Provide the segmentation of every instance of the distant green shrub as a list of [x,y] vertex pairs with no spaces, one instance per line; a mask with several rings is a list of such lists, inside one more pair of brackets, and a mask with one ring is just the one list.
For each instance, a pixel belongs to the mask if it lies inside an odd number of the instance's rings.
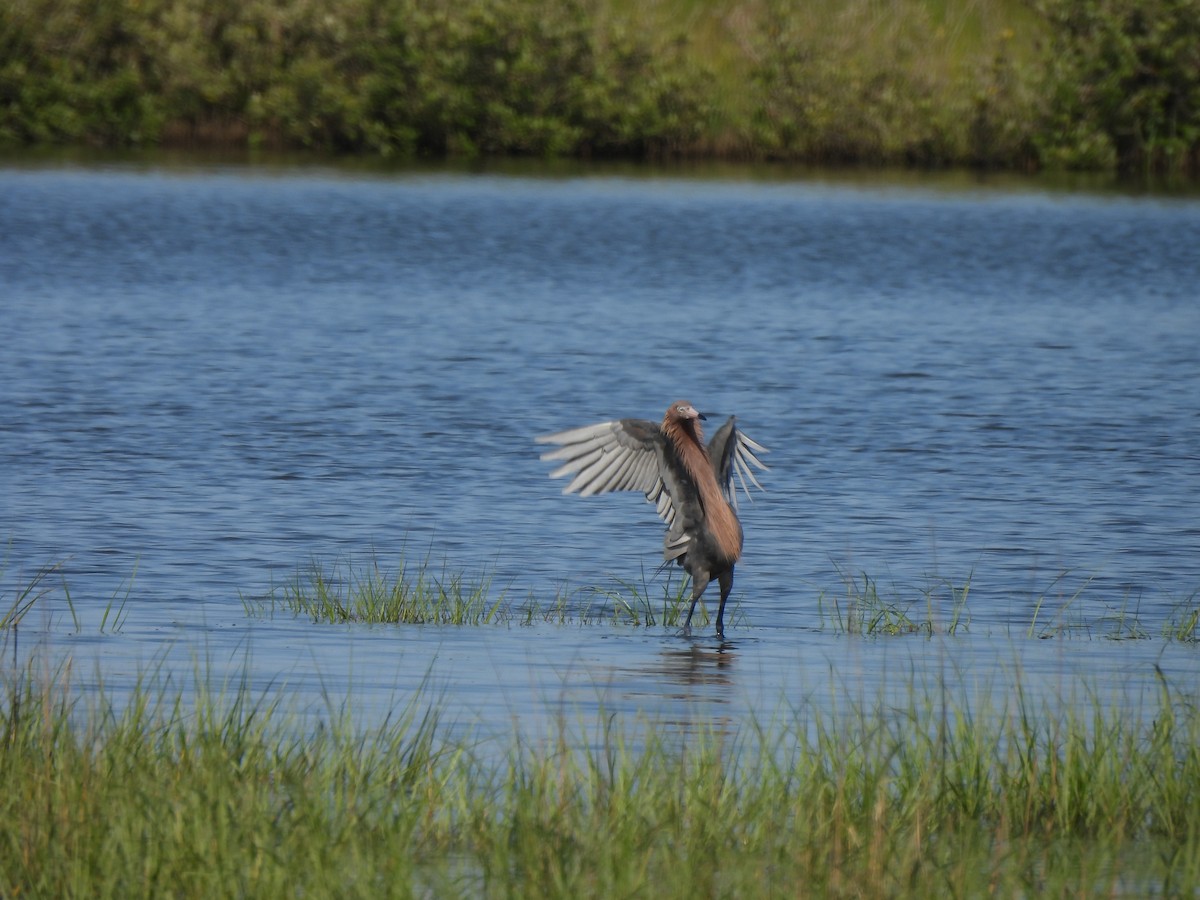
[[[1030,157],[1030,93],[1023,88],[1027,77],[1006,49],[1013,33],[1000,34],[995,56],[985,64],[957,62],[946,28],[933,25],[926,7],[885,8],[866,0],[852,0],[839,6],[833,15],[827,10],[802,10],[787,0],[769,3],[760,19],[752,75],[761,93],[761,105],[755,114],[755,143],[769,155],[826,161],[934,165],[964,162],[1014,166]],[[864,51],[859,45],[866,42],[873,50]]]
[[1118,168],[1126,171],[1195,169],[1200,161],[1200,2],[1196,0],[1043,0],[1039,7],[1048,24],[1047,89],[1050,109],[1038,136],[1043,158],[1048,164],[1074,168]]
[[1029,169],[1037,167],[1036,123],[1039,116],[1040,102],[1035,86],[1035,74],[1028,65],[1018,61],[1012,47],[1014,32],[1005,29],[996,37],[993,57],[966,75],[967,93],[970,97],[970,108],[963,121],[966,127],[967,161],[978,166],[1002,166]]
[[[914,48],[913,33],[902,18],[892,17],[881,23],[867,4],[857,4],[830,21],[819,13],[804,14],[794,3],[778,0],[767,5],[758,29],[757,64],[752,71],[763,100],[756,115],[757,141],[771,155],[833,161],[884,162],[923,156],[925,163],[959,155],[959,151],[947,145],[948,136],[928,121],[918,124],[911,115],[914,107],[931,107],[936,88],[930,73],[909,64]],[[865,28],[881,25],[892,29],[888,58],[868,58],[852,52],[851,43],[860,39]]]
[[369,143],[386,153],[393,145],[435,154],[652,155],[676,149],[695,138],[701,116],[703,76],[689,65],[684,54],[657,46],[646,37],[632,38],[618,23],[596,16],[595,4],[580,0],[543,6],[514,0],[473,0],[452,6],[417,0],[398,0],[380,39],[368,40],[353,64],[364,73],[364,123]]
[[428,154],[655,155],[692,143],[704,118],[704,76],[688,59],[680,41],[635,33],[615,19],[598,15],[596,2],[531,3],[520,0],[470,0],[452,5],[430,0],[246,0],[16,0],[0,9],[0,141],[10,144],[89,141],[113,146],[148,142],[231,141],[396,155]]
[[147,79],[140,21],[128,15],[124,5],[108,0],[73,0],[61,4],[43,0],[9,0],[0,6],[0,141],[7,143],[73,142],[128,145],[155,138],[164,116],[154,84]]
[[1200,0],[1006,0],[998,4],[849,0],[807,5],[792,0],[632,3],[627,0],[75,0],[6,0],[0,4],[0,147],[54,143],[111,146],[204,144],[288,147],[392,157],[508,155],[648,158],[675,155],[717,155],[843,163],[1195,170],[1200,159]]

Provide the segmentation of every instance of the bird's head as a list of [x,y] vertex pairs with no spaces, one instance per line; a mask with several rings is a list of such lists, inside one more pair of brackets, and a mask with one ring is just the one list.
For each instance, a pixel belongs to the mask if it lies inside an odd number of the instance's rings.
[[670,422],[683,423],[692,420],[705,420],[706,416],[696,410],[694,406],[688,401],[677,401],[669,407],[664,417],[664,422]]

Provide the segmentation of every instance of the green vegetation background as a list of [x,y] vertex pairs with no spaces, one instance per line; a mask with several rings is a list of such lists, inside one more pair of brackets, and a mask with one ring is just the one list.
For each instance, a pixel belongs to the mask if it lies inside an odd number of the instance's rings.
[[812,162],[1191,172],[1200,168],[1200,0],[1006,0],[990,4],[958,0],[840,0],[825,4],[778,0],[337,0],[8,0],[0,6],[0,146],[235,146],[296,148],[391,157],[508,155],[645,158],[779,159]]

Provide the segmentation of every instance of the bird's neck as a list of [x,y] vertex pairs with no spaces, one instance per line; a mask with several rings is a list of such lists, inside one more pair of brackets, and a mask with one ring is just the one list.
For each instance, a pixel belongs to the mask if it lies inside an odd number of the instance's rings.
[[668,418],[663,422],[662,429],[675,448],[689,473],[698,486],[705,480],[705,476],[716,484],[703,442],[703,437],[698,424],[695,420],[677,420]]
[[722,551],[731,562],[739,559],[742,543],[741,530],[734,512],[722,493],[703,442],[699,425],[693,420],[681,422],[667,420],[663,425],[663,430],[674,445],[683,464],[697,488],[705,514],[706,524]]

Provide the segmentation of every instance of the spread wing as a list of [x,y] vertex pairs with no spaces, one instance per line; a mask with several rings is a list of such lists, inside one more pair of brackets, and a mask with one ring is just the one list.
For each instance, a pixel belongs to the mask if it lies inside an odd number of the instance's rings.
[[658,513],[669,526],[675,522],[675,508],[663,480],[662,457],[665,439],[657,423],[640,419],[620,419],[537,437],[537,443],[560,445],[557,449],[542,453],[541,459],[562,463],[549,475],[553,478],[571,476],[562,493],[577,493],[586,496],[614,491],[642,491],[648,501],[655,504]]
[[753,471],[753,467],[766,471],[768,467],[755,455],[769,452],[766,448],[749,438],[736,427],[736,418],[732,416],[714,433],[708,444],[707,450],[718,482],[728,502],[737,509],[737,490],[734,480],[735,475],[747,497],[752,499],[747,482],[764,491]]

